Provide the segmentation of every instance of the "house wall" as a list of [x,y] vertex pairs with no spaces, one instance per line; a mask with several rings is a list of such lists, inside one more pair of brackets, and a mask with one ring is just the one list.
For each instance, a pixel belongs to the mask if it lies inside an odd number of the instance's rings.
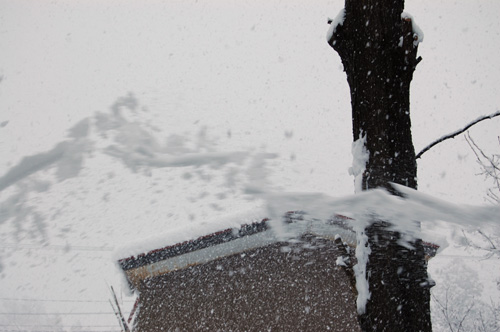
[[294,243],[280,242],[184,269],[147,279],[140,284],[140,309],[136,322],[136,331],[337,331],[360,331],[357,320],[355,296],[345,272],[334,263],[340,252],[332,241],[309,235]]

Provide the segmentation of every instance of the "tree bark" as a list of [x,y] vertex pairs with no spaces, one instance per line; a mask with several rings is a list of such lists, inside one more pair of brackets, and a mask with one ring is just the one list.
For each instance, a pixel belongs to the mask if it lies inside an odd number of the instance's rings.
[[[340,55],[350,88],[351,98],[354,141],[366,135],[366,148],[370,155],[363,175],[362,190],[382,187],[397,195],[390,183],[394,182],[416,189],[417,185],[416,175],[417,167],[411,133],[410,108],[410,85],[414,70],[421,58],[417,56],[418,43],[409,18],[402,18],[404,0],[345,0],[345,20],[336,27],[328,42]],[[366,231],[371,252],[367,266],[367,274],[371,295],[364,313],[359,316],[363,331],[431,331],[430,312],[430,293],[423,248],[420,239],[412,242],[413,250],[400,245],[401,234],[391,230],[388,222],[374,219]]]

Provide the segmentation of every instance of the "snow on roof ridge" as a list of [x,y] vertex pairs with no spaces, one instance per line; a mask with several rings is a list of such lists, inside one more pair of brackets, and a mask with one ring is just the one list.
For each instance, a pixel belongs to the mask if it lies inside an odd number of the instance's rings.
[[265,218],[259,222],[254,222],[250,224],[243,224],[237,232],[234,228],[229,228],[194,239],[152,250],[146,253],[121,259],[118,261],[123,270],[127,270],[158,262],[163,260],[195,251],[216,245],[228,242],[242,237],[251,235],[265,231],[268,229],[267,221],[270,219]]
[[259,222],[266,218],[268,214],[264,206],[258,206],[242,212],[230,214],[224,217],[214,218],[210,220],[205,220],[197,222],[189,222],[151,237],[131,242],[120,247],[115,250],[113,256],[115,261],[121,260],[127,257],[135,257],[163,248],[186,242],[192,241],[205,236],[230,229],[237,230],[243,226]]
[[[239,223],[239,227],[231,227],[223,229],[221,226],[215,231],[203,234],[197,237],[184,240],[182,238],[174,243],[167,243],[162,234],[161,238],[162,244],[150,250],[141,250],[140,254],[124,255],[119,255],[127,252],[127,249],[138,250],[136,245],[129,246],[115,252],[116,260],[123,270],[133,269],[179,256],[210,247],[222,244],[248,236],[267,231],[273,227],[269,224],[270,219],[265,216],[260,219]],[[300,211],[289,211],[283,215],[283,222],[287,224],[296,224],[299,228],[287,235],[296,236],[299,234],[308,233],[325,236],[334,236],[324,229],[327,228],[336,233],[341,232],[343,237],[350,243],[355,243],[355,234],[352,228],[348,223],[351,218],[335,214],[322,227],[304,217],[307,213]],[[283,240],[288,237],[275,229],[273,233]],[[152,247],[152,241],[147,240],[148,245]],[[146,242],[138,242],[140,245]],[[310,225],[303,229],[306,224]],[[214,225],[221,225],[214,222]],[[301,224],[300,221],[306,221]]]

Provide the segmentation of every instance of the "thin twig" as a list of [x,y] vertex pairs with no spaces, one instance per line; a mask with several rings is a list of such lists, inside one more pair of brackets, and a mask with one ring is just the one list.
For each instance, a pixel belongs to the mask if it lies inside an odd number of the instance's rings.
[[[477,163],[479,164],[482,170],[480,174],[485,176],[487,178],[491,178],[496,188],[494,188],[500,192],[500,154],[492,154],[491,157],[487,156],[481,148],[477,145],[468,132],[466,133],[465,138],[468,144],[475,155]],[[493,191],[493,187],[488,190],[487,196],[493,200],[493,202],[500,203],[500,197]],[[499,139],[499,144],[500,142],[500,136]]]
[[456,136],[461,134],[467,130],[474,125],[482,121],[487,119],[491,119],[497,116],[500,116],[500,111],[496,111],[498,112],[485,116],[483,116],[473,121],[463,128],[442,137],[427,146],[421,151],[416,155],[416,159],[419,159],[423,154],[436,145],[448,139],[453,138]]
[[116,294],[112,286],[110,286],[110,289],[114,299],[116,307],[116,311],[111,300],[110,302],[112,305],[114,312],[115,310],[115,315],[116,315],[124,332],[130,332],[130,330],[122,313],[120,308],[119,303],[117,299]]
[[[493,157],[488,157],[484,152],[475,142],[470,135],[470,133],[468,133],[465,137],[469,145],[474,152],[477,158],[478,162],[487,173],[489,175],[493,177],[496,175],[494,171],[500,171],[500,168],[495,161],[494,156],[493,154]],[[487,160],[491,167],[493,171],[491,171],[487,170],[488,167],[483,165],[483,163],[479,155],[476,151],[476,149],[480,153],[485,160]]]
[[490,243],[491,247],[492,250],[496,250],[497,249],[495,245],[490,238],[486,235],[479,229],[477,230],[479,234],[480,234]]
[[470,312],[474,305],[474,303],[471,303],[471,304],[462,318],[458,326],[457,332],[459,332],[462,327],[463,323],[467,316]]

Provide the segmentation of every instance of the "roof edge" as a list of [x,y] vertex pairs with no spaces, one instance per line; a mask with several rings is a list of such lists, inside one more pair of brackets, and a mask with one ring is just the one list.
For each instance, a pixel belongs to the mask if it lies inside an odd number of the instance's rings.
[[268,218],[264,218],[260,222],[256,222],[242,225],[239,229],[229,228],[191,240],[179,243],[150,251],[136,256],[132,256],[117,260],[120,267],[125,271],[158,262],[170,258],[181,255],[212,246],[232,241],[242,237],[251,235],[265,231],[269,229]]

